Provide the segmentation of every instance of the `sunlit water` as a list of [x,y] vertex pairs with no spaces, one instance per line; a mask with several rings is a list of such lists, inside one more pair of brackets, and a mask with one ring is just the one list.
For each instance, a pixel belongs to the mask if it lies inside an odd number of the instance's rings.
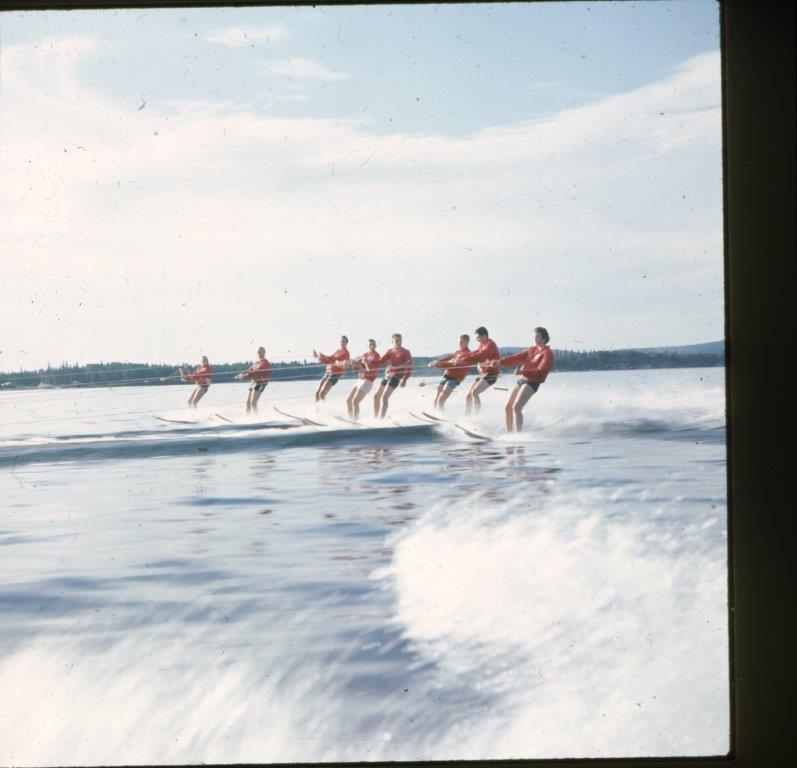
[[[339,383],[320,412],[311,407],[313,382],[273,384],[264,393],[258,418],[244,419],[245,385],[215,385],[195,413],[182,407],[189,390],[175,387],[7,392],[0,394],[0,612],[0,763],[19,765],[302,761],[722,754],[729,747],[724,371],[705,369],[553,374],[527,406],[526,432],[510,438],[501,433],[506,392],[487,391],[479,418],[463,418],[463,390],[452,396],[446,416],[497,439],[479,444],[452,425],[426,426],[410,414],[431,408],[432,386],[413,380],[392,399],[391,420],[359,429],[342,422],[349,381]],[[274,405],[329,425],[299,428],[271,409]],[[270,420],[272,429],[237,427],[213,414],[252,424]],[[158,421],[152,415],[201,423],[181,426]]]

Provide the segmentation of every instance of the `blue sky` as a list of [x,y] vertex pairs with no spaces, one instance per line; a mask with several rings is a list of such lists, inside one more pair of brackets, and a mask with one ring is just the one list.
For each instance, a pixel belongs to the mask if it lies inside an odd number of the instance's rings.
[[[467,4],[462,5],[185,9],[8,14],[2,18],[3,46],[21,42],[35,43],[45,36],[85,35],[108,42],[109,48],[79,65],[86,84],[123,103],[140,95],[154,102],[221,99],[252,103],[256,110],[289,117],[317,116],[345,118],[368,113],[379,131],[438,131],[457,136],[497,123],[536,118],[651,82],[692,55],[718,49],[718,6],[711,1],[689,0],[677,2]],[[306,78],[310,101],[272,101],[292,85],[279,75],[263,76],[262,61],[293,56],[311,60],[344,77],[340,79]],[[273,35],[241,40],[241,45],[208,42],[220,28],[259,31],[271,29]]]
[[722,213],[718,5],[694,0],[686,2],[248,8],[4,13],[0,20],[3,213],[0,236],[10,257],[0,281],[16,297],[0,309],[0,321],[13,331],[0,354],[0,370],[69,361],[194,359],[202,350],[216,360],[251,357],[251,344],[264,343],[273,359],[308,356],[312,347],[329,348],[341,331],[361,345],[371,335],[384,343],[397,328],[418,355],[453,348],[459,332],[486,323],[501,344],[523,344],[536,324],[548,325],[556,347],[587,348],[689,343],[722,337]]

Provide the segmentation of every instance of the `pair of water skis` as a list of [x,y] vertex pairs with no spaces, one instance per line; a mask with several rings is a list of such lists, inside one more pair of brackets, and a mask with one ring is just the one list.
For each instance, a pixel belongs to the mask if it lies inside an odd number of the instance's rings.
[[[193,425],[199,424],[201,422],[194,420],[190,420],[170,419],[159,416],[153,414],[153,417],[158,420],[163,422],[176,424]],[[211,418],[215,417],[229,424],[234,424],[237,423],[228,418],[215,412]]]
[[[210,418],[211,421],[218,419],[228,425],[234,426],[240,429],[265,429],[270,428],[283,429],[292,427],[297,425],[272,422],[253,423],[247,422],[237,422],[215,412]],[[197,426],[197,425],[211,427],[218,429],[219,425],[210,424],[197,420],[172,419],[152,414],[153,418],[166,424],[190,425]]]
[[[327,425],[312,420],[308,418],[287,413],[274,406],[274,410],[283,415],[301,422],[302,423],[309,426],[318,426],[322,427]],[[336,415],[334,418],[344,423],[361,428],[365,425],[359,422]],[[394,425],[401,427],[402,425],[392,419]]]
[[[199,421],[193,420],[170,419],[153,414],[154,419],[167,423],[190,425],[195,425],[200,423]],[[229,424],[234,424],[235,422],[215,412],[211,418],[215,417]]]
[[458,424],[434,415],[424,411],[422,411],[420,416],[413,413],[411,415],[418,419],[427,423],[433,423],[437,424],[448,423],[453,423],[454,426],[471,438],[484,442],[492,441],[491,437],[474,432]]
[[274,410],[278,413],[284,416],[298,421],[305,425],[310,426],[315,426],[322,427],[326,426],[325,424],[318,422],[312,420],[308,418],[287,413],[281,410],[275,406],[273,406]]
[[153,414],[153,418],[159,421],[167,423],[176,424],[191,425],[195,425],[199,423],[198,421],[193,421],[173,419],[169,419],[162,417]]

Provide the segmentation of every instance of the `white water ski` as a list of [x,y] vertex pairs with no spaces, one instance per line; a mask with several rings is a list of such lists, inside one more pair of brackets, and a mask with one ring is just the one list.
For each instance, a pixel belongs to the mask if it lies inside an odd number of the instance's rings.
[[200,423],[197,421],[191,421],[171,419],[164,418],[153,414],[153,418],[163,422],[177,424],[194,425]]
[[434,415],[422,410],[422,415],[431,420],[435,422],[442,423],[448,421],[448,420]]
[[460,425],[455,423],[454,425],[463,432],[470,437],[486,442],[492,441],[491,437],[479,434],[471,431],[464,427]]
[[333,417],[337,419],[340,421],[359,427],[363,426],[361,423],[356,421],[339,416],[337,416]]
[[218,413],[214,413],[215,416],[224,421],[231,424],[235,423],[235,422],[225,417]]
[[440,423],[434,420],[427,418],[423,416],[420,416],[410,411],[410,415],[417,419],[425,424],[435,424]]
[[274,410],[282,415],[299,421],[306,425],[316,426],[323,427],[328,425],[317,422],[307,418],[290,414],[281,410],[275,406],[273,406]]

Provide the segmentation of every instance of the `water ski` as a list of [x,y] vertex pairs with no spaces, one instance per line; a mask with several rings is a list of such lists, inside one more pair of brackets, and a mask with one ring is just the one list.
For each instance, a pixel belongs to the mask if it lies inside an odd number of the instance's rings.
[[335,418],[342,422],[357,426],[361,426],[363,425],[359,422],[339,416],[335,416]]
[[168,423],[190,425],[194,425],[200,423],[197,421],[190,421],[164,418],[153,414],[154,418],[160,421]]
[[491,437],[479,434],[471,431],[464,427],[460,425],[455,423],[455,426],[462,431],[467,435],[472,438],[480,440],[485,442],[492,441]]
[[410,411],[410,415],[422,422],[422,423],[427,424],[436,424],[439,422],[418,415]]
[[231,424],[236,423],[231,420],[225,417],[218,413],[214,413],[214,416],[226,422]]
[[447,420],[428,413],[429,412],[422,411],[422,415],[431,420],[435,422],[437,422],[441,423],[447,421]]
[[273,406],[274,410],[282,415],[299,421],[306,425],[309,425],[322,427],[327,425],[312,420],[307,418],[287,413],[279,409],[275,406]]

